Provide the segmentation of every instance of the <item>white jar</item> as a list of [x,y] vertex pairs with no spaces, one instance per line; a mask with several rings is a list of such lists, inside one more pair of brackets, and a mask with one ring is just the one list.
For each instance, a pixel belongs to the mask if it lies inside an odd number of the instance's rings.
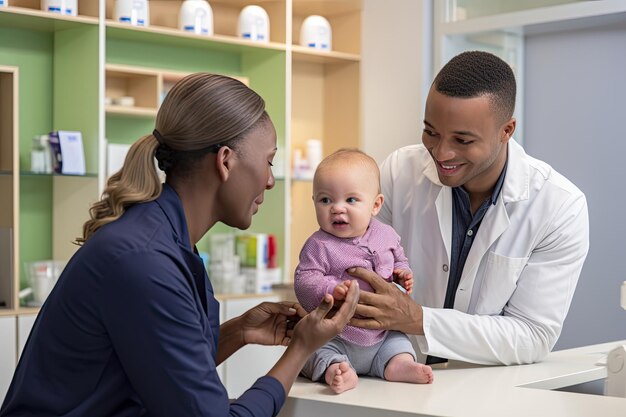
[[239,15],[237,31],[238,36],[244,39],[259,42],[269,42],[269,17],[266,11],[262,7],[255,5],[248,5],[242,9]]
[[114,19],[119,22],[129,24],[135,26],[149,26],[149,5],[148,0],[116,0],[115,4]]
[[41,10],[66,15],[77,16],[78,10],[77,0],[41,0]]
[[332,50],[332,32],[330,24],[326,18],[318,15],[311,15],[304,20],[301,28],[300,37],[300,45],[317,49],[326,50]]
[[214,34],[213,15],[212,9],[206,0],[185,0],[180,7],[179,16],[179,28],[184,31],[199,34],[211,36]]
[[315,171],[322,160],[322,142],[317,139],[310,139],[306,141],[306,153],[307,161],[310,169],[313,173]]

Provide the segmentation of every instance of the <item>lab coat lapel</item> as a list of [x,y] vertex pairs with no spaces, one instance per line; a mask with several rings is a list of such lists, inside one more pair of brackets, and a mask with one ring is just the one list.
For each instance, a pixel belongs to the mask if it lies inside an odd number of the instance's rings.
[[441,235],[445,247],[448,261],[451,257],[451,248],[452,226],[452,193],[450,187],[442,187],[438,195],[435,203]]
[[440,182],[435,165],[431,159],[424,169],[424,175],[435,185],[441,187],[435,201],[435,205],[437,214],[439,227],[442,239],[443,240],[447,256],[448,264],[451,256],[452,219],[452,208],[453,204],[452,197],[452,191],[450,187],[446,187]]

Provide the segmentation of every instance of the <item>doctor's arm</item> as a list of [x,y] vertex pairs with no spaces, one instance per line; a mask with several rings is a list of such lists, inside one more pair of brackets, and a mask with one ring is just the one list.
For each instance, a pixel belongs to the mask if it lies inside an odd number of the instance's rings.
[[[392,329],[416,335],[422,353],[451,359],[483,364],[520,364],[540,361],[550,352],[557,340],[570,305],[589,245],[587,205],[584,196],[569,201],[553,214],[553,221],[533,250],[516,283],[516,287],[501,311],[490,315],[474,315],[450,309],[431,308],[419,306],[410,299],[394,289],[386,286],[373,274],[358,270],[351,274],[370,282],[377,293],[362,293],[357,313],[371,319],[352,319],[351,324],[362,327]],[[489,297],[491,291],[487,288],[482,296]]]

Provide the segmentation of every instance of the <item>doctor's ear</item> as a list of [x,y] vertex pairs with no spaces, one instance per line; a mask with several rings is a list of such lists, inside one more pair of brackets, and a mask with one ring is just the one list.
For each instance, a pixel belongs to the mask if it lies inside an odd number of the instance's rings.
[[215,167],[220,178],[225,183],[228,179],[230,174],[234,168],[236,164],[236,154],[234,150],[227,146],[221,146],[218,151],[215,158]]
[[511,118],[503,124],[501,128],[502,135],[501,138],[501,142],[503,143],[507,143],[512,137],[516,127],[516,120],[515,118]]

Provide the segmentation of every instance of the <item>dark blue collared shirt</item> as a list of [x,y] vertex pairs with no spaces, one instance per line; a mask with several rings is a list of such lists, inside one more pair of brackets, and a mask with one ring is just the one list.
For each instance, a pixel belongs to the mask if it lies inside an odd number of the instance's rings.
[[70,416],[74,417],[123,416],[272,416],[277,414],[285,399],[283,386],[273,377],[262,377],[234,403],[230,404],[227,393],[218,376],[215,362],[219,332],[219,307],[201,260],[191,245],[181,201],[173,189],[164,184],[162,195],[155,201],[136,205],[128,209],[122,217],[98,230],[71,259],[38,316],[1,409],[0,416]]
[[477,235],[480,225],[489,207],[496,204],[505,178],[508,161],[508,159],[495,185],[494,189],[490,198],[484,201],[475,213],[472,213],[469,194],[463,186],[452,188],[453,202],[451,252],[451,257],[448,283],[444,305],[444,308],[453,308],[456,294],[466,260],[474,240]]
[[[491,197],[483,202],[474,215],[471,210],[471,205],[469,194],[462,186],[452,188],[453,204],[452,219],[451,256],[448,282],[444,304],[444,308],[453,308],[458,287],[466,260],[481,223],[490,206],[495,205],[502,188],[508,163],[508,159],[493,189]],[[436,356],[428,355],[426,359],[426,364],[433,364],[447,362],[447,358],[441,358]]]

